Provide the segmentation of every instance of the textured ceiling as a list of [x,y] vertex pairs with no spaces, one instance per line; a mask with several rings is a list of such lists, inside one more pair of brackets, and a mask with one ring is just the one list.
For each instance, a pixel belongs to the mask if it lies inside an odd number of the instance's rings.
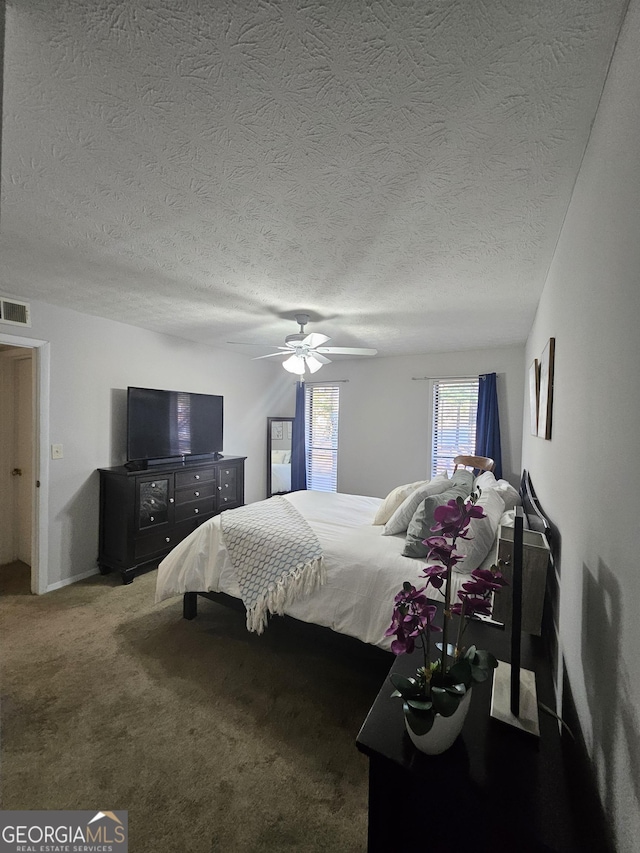
[[595,114],[626,0],[296,0],[215,0],[7,0],[3,137],[0,293],[18,298],[35,299],[254,355],[260,350],[225,343],[229,340],[277,344],[297,327],[291,318],[299,310],[312,314],[310,328],[333,336],[332,345],[377,347],[381,355],[450,350],[523,342],[529,330]]

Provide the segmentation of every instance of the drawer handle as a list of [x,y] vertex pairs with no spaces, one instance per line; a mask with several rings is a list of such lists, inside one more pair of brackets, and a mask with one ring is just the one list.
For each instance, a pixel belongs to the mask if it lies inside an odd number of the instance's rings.
[[227,497],[225,497],[224,500],[226,502],[228,502],[229,498]]
[[198,480],[200,479],[200,475],[196,475],[198,474],[194,475],[195,479]]
[[150,520],[152,523],[155,519],[154,516],[150,516]]
[[220,492],[222,490],[222,486],[218,486],[217,488]]
[[156,484],[154,481],[152,484],[151,482],[151,487],[154,488],[156,488]]
[[170,498],[169,499],[169,503],[174,503],[174,498],[172,497]]
[[195,508],[194,511],[195,514],[198,514],[199,513],[199,509],[197,508]]
[[200,492],[196,490],[195,492],[194,490],[194,494],[197,498],[198,497],[200,496]]
[[229,484],[227,483],[225,483],[225,488],[229,488]]
[[229,470],[226,470],[225,473],[226,474],[228,475],[230,472]]
[[171,540],[170,537],[165,537],[165,541],[168,543],[170,543]]

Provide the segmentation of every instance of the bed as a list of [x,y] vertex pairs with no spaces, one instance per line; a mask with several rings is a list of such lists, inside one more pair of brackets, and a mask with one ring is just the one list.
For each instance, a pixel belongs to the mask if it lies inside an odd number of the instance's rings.
[[[470,489],[479,484],[488,519],[474,522],[479,525],[472,544],[462,543],[468,550],[465,573],[455,573],[453,583],[454,594],[475,567],[489,567],[495,560],[499,525],[513,523],[514,506],[521,501],[517,489],[487,473],[475,479],[471,472],[459,472],[451,478],[442,475],[435,479],[397,487],[385,498],[302,490],[249,505],[267,511],[275,507],[274,501],[286,501],[308,524],[320,544],[324,569],[324,582],[313,591],[287,603],[281,612],[296,619],[325,627],[387,650],[391,640],[384,635],[390,623],[393,600],[405,580],[422,586],[421,570],[428,563],[424,556],[405,556],[412,524],[404,522],[429,500],[442,503],[451,489],[467,474]],[[226,522],[221,515],[208,520],[174,548],[158,567],[156,601],[162,601],[179,595],[184,597],[184,617],[190,619],[196,615],[198,597],[241,599],[236,570],[230,558],[223,528],[239,510],[228,510]],[[432,596],[438,601],[439,594],[432,589]]]

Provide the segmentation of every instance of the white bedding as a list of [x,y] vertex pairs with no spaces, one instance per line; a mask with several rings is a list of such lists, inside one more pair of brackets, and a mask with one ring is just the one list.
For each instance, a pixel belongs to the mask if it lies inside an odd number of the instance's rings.
[[[316,533],[322,546],[327,577],[325,585],[311,595],[288,606],[285,613],[299,620],[327,627],[385,649],[390,647],[391,639],[383,636],[391,621],[394,597],[406,579],[417,586],[425,582],[419,575],[426,561],[401,556],[405,535],[382,536],[382,527],[373,525],[372,521],[382,500],[373,497],[299,490],[284,496],[304,517]],[[239,589],[221,534],[218,516],[206,522],[175,547],[160,564],[157,577],[156,600],[160,601],[189,591],[206,592],[224,592],[239,598]],[[466,579],[466,575],[454,575],[453,595]],[[494,556],[493,548],[485,561],[490,565]],[[442,599],[434,589],[432,597]]]

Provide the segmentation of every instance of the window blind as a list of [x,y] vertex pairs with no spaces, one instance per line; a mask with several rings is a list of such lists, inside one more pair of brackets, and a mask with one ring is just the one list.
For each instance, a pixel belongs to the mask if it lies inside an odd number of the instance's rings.
[[311,490],[337,492],[337,465],[339,402],[339,385],[326,385],[312,384],[305,387],[305,427],[307,475],[307,488]]
[[433,412],[432,433],[431,476],[446,470],[451,474],[453,470],[453,458],[460,454],[475,454],[476,426],[479,381],[477,377],[468,378],[433,380]]

